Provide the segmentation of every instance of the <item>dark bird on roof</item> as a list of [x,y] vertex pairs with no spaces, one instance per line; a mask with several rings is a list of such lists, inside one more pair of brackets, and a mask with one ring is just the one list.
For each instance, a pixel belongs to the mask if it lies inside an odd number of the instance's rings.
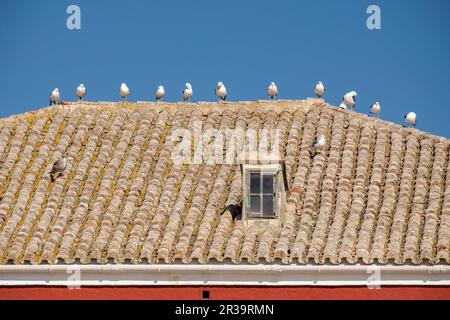
[[239,205],[233,204],[229,204],[229,205],[225,207],[224,212],[223,210],[222,214],[228,211],[229,211],[234,221],[239,215],[243,214],[242,213],[242,207]]

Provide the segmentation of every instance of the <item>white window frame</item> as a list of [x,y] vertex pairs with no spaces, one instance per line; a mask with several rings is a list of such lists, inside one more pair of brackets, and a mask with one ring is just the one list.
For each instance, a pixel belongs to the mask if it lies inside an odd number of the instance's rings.
[[[254,165],[250,166],[246,166],[244,172],[244,198],[245,196],[244,202],[245,214],[248,219],[277,219],[279,215],[279,206],[278,183],[280,183],[279,175],[280,169],[279,165]],[[264,193],[262,189],[259,193],[252,193],[250,189],[251,187],[251,174],[257,172],[260,176],[260,188],[262,188],[264,175],[269,175],[273,176],[273,186],[272,193]],[[269,216],[270,215],[264,215],[263,200],[265,195],[271,195],[273,200],[273,214]],[[260,196],[260,209],[259,213],[251,211],[251,196]]]

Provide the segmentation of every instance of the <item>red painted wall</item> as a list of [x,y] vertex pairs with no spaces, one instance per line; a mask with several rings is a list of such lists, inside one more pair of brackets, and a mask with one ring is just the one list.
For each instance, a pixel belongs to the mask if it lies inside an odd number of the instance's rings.
[[450,300],[450,287],[383,287],[379,289],[369,289],[365,287],[190,287],[172,286],[170,287],[84,287],[80,289],[69,289],[65,287],[0,287],[0,299],[46,299],[135,299],[202,299],[202,291],[209,290],[211,299],[225,300],[258,299],[262,300],[293,299],[431,299]]

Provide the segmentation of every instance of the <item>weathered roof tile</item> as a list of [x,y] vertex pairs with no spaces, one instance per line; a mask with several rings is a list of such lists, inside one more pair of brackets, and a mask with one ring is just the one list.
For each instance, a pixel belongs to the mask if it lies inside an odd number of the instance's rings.
[[[77,103],[49,108],[0,120],[0,253],[1,263],[154,263],[192,262],[275,263],[340,263],[344,258],[347,262],[382,263],[449,263],[450,219],[450,141],[352,112],[339,110],[314,99],[305,101],[181,104],[140,104]],[[239,166],[211,161],[223,150],[215,150],[213,142],[223,138],[229,144],[233,138],[213,134],[202,140],[204,162],[175,164],[171,155],[180,142],[175,138],[179,129],[192,129],[200,123],[203,129],[237,129],[236,151],[248,150],[248,140],[257,139],[260,148],[270,150],[274,147],[269,140],[244,134],[248,129],[279,130],[280,149],[285,161],[289,189],[286,222],[282,225],[244,223],[229,206],[240,206],[242,199],[242,178]],[[48,174],[54,161],[64,152],[68,158],[65,173],[52,183]],[[326,135],[327,145],[323,150],[313,151],[311,145],[318,135]]]

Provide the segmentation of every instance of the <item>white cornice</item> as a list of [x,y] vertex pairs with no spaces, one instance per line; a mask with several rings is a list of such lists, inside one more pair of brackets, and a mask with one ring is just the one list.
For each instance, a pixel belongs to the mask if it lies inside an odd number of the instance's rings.
[[170,265],[6,265],[0,266],[0,286],[113,286],[198,285],[209,286],[213,285],[266,286],[366,286],[370,287],[387,286],[450,286],[450,266],[439,265],[435,266],[355,265],[340,265],[336,266],[326,265],[211,265],[194,265],[172,264]]

